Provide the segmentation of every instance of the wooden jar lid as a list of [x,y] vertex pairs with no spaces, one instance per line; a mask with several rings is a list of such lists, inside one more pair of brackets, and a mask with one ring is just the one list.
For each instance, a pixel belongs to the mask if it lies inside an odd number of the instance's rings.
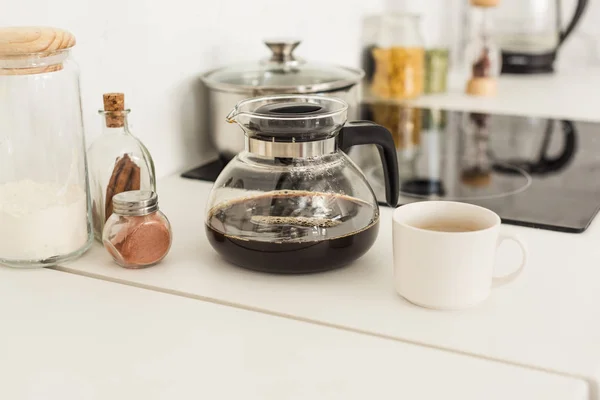
[[[0,27],[0,60],[8,60],[12,61],[25,60],[32,57],[38,58],[38,59],[50,56],[60,51],[69,49],[75,45],[76,41],[74,35],[67,31],[61,29],[49,27]],[[63,68],[62,62],[54,60],[45,65],[39,61],[36,66],[22,66],[7,68],[6,65],[0,67],[0,75],[18,75],[37,74],[58,71]]]
[[496,7],[500,2],[500,0],[470,0],[470,2],[472,6],[481,7]]
[[57,51],[72,48],[76,42],[74,35],[67,31],[61,29],[48,27],[5,27],[0,29],[0,57],[8,56],[12,57],[32,54],[35,53],[50,54]]

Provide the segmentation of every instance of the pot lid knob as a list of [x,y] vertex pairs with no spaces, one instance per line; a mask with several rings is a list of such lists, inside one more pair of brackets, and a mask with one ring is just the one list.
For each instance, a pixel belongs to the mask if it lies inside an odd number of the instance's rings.
[[288,39],[278,40],[266,40],[265,43],[272,51],[271,62],[276,62],[280,63],[294,61],[296,60],[292,53],[295,49],[301,42],[300,40]]

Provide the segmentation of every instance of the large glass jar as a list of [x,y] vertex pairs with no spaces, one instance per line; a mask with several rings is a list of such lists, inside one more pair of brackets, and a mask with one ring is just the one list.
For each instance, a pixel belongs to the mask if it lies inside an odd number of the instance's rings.
[[124,108],[124,95],[120,93],[108,93],[103,95],[104,101],[104,110],[98,111],[101,117],[102,133],[88,149],[88,160],[90,175],[90,185],[92,201],[92,210],[94,237],[101,242],[105,223],[113,212],[113,196],[125,191],[144,190],[156,192],[154,163],[148,150],[140,140],[133,136],[129,129],[128,118],[130,110]]
[[18,267],[40,267],[58,264],[81,255],[91,245],[92,235],[84,137],[81,111],[78,68],[70,59],[70,49],[76,43],[73,35],[61,29],[24,27],[22,28],[0,28],[0,264]]
[[380,25],[377,37],[376,47],[372,50],[375,67],[371,88],[372,94],[385,98],[408,99],[416,98],[423,93],[424,85],[424,65],[425,59],[424,42],[420,30],[420,23],[419,16],[413,14],[394,13],[380,16]]

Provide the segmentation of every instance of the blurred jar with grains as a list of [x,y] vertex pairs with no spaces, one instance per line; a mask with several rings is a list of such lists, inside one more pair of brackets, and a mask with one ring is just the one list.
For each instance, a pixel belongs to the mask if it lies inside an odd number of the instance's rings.
[[392,13],[373,18],[367,22],[372,24],[371,31],[375,42],[370,48],[373,61],[373,71],[370,86],[372,94],[383,98],[398,99],[413,99],[423,94],[424,90],[425,55],[424,42],[420,27],[420,18],[417,14],[403,13]]

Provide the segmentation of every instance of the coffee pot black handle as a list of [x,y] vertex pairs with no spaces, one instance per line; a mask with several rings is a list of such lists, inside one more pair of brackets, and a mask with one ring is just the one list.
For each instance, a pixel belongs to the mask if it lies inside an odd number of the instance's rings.
[[399,178],[398,163],[395,146],[391,133],[384,127],[369,121],[353,121],[345,124],[341,130],[339,136],[339,146],[341,150],[347,153],[350,147],[357,145],[373,144],[378,148],[383,167],[384,177],[386,192],[386,201],[389,206],[395,207],[398,203],[399,191]]

